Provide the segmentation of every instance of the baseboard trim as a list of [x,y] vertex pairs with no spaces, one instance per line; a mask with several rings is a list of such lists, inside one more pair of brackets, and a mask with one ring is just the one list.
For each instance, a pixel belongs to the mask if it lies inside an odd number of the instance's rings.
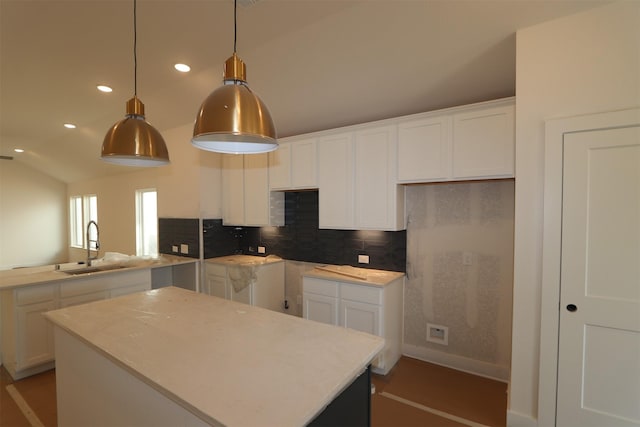
[[532,417],[509,410],[507,412],[507,427],[537,427],[538,425],[537,420]]
[[407,344],[402,344],[402,354],[406,356],[443,366],[475,375],[506,383],[509,383],[509,368],[456,355]]

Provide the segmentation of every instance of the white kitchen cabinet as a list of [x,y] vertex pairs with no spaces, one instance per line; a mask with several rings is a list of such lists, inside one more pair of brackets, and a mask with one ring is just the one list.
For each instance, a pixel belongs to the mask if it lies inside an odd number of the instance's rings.
[[514,177],[515,131],[514,105],[502,105],[500,106],[490,107],[454,114],[453,119],[452,157],[452,179],[465,179],[501,177]]
[[439,182],[461,180],[513,178],[514,174],[515,125],[514,114],[515,108],[513,98],[476,104],[422,114],[403,119],[399,122],[398,151],[398,183]]
[[315,274],[306,273],[303,277],[303,317],[315,321],[350,328],[385,338],[385,348],[374,361],[373,368],[375,373],[386,374],[394,366],[401,354],[402,332],[402,309],[404,276],[399,277],[384,285],[370,285],[363,282],[320,278]]
[[290,139],[286,141],[281,141],[278,149],[269,153],[269,183],[271,191],[280,190],[312,189],[318,187],[317,174],[317,162],[316,143],[315,138],[307,138],[305,139]]
[[450,116],[422,118],[403,122],[398,125],[399,138],[398,147],[398,182],[404,182],[447,180],[451,174],[450,148],[451,144],[451,125],[452,121]]
[[397,164],[396,160],[397,146],[397,127],[393,125],[379,127],[367,128],[355,133],[354,145],[355,173],[354,197],[355,209],[355,228],[360,229],[387,230],[401,230],[405,228],[404,213],[404,187],[397,185]]
[[319,228],[336,229],[355,229],[354,207],[354,190],[353,131],[341,134],[329,135],[319,139],[317,150],[318,154],[319,214]]
[[151,289],[151,274],[149,269],[134,269],[107,273],[89,274],[40,285],[27,286],[4,290],[0,295],[1,302],[2,348],[2,362],[14,380],[50,369],[54,366],[53,326],[44,318],[43,313],[60,308],[97,301],[135,292]]
[[284,211],[271,210],[272,203],[277,206],[278,198],[284,199],[284,194],[276,194],[270,195],[269,184],[268,154],[237,155],[224,154],[222,160],[222,173],[223,221],[224,225],[247,226],[284,225]]
[[395,125],[371,127],[363,126],[356,131],[326,136],[318,139],[319,191],[319,228],[338,229],[404,230],[404,188],[397,185],[396,172],[396,152],[397,130]]
[[[285,294],[284,285],[284,261],[256,263],[254,259],[259,257],[240,255],[208,259],[205,265],[206,285],[201,291],[206,294],[238,302],[269,309],[275,311],[283,312]],[[246,284],[242,280],[235,283],[238,291],[234,285],[234,278],[243,276],[250,277],[255,273],[255,278]],[[244,266],[242,261],[237,261],[244,256]],[[252,270],[233,270],[245,268]]]

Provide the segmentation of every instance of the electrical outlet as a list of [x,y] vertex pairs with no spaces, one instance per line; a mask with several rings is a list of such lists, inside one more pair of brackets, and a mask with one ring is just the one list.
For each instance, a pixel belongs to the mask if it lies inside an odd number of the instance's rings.
[[180,253],[183,254],[188,254],[189,252],[189,248],[187,244],[181,244],[180,247]]
[[178,246],[176,245],[172,245],[172,252],[177,253],[178,251]]
[[427,341],[447,346],[448,344],[448,327],[445,326],[427,323],[427,330],[426,339]]
[[473,253],[471,252],[466,251],[464,252],[463,253],[463,265],[472,265],[473,263]]
[[258,253],[261,254],[265,254],[266,252],[266,248],[263,246],[258,246]]
[[369,264],[369,256],[367,255],[358,255],[358,263],[365,264]]

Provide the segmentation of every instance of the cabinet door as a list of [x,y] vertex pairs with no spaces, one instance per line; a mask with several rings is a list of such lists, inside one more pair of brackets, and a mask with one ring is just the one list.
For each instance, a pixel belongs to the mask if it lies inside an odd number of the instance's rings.
[[222,208],[224,225],[244,225],[244,169],[243,155],[222,154],[222,191],[223,203]]
[[303,318],[333,325],[339,325],[338,314],[338,298],[309,293],[303,293]]
[[316,142],[314,138],[308,140],[296,141],[291,144],[291,184],[292,188],[301,189],[318,188],[317,173],[317,163]]
[[381,336],[381,331],[380,323],[381,321],[381,306],[365,303],[347,300],[342,299],[341,302],[341,325],[345,327],[368,333],[374,335]]
[[396,126],[386,126],[357,132],[355,138],[355,225],[357,229],[396,230],[404,228],[403,211],[404,203],[399,203],[396,173]]
[[109,292],[105,290],[103,291],[93,292],[91,293],[64,298],[60,299],[60,306],[61,308],[73,306],[106,299],[109,297]]
[[230,297],[227,292],[227,281],[225,277],[215,275],[207,274],[207,289],[204,290],[204,293],[221,298],[228,299]]
[[54,360],[53,329],[52,325],[42,314],[56,308],[54,301],[48,301],[39,303],[21,306],[16,307],[17,324],[16,371]]
[[514,148],[515,144],[514,123],[514,105],[480,109],[464,113],[455,114],[453,132],[453,179],[514,177]]
[[450,163],[451,119],[448,115],[403,122],[399,124],[398,133],[398,181],[403,183],[433,181],[441,181],[449,178],[451,173]]
[[322,137],[318,142],[317,151],[318,155],[319,213],[319,228],[338,229],[354,229],[354,202],[353,197],[354,189],[352,133]]
[[291,188],[291,143],[280,143],[278,148],[274,151],[268,153],[269,169],[269,188],[272,190],[285,190]]
[[269,200],[268,177],[268,154],[262,154],[244,155],[244,224],[250,226],[269,226]]
[[228,285],[230,300],[246,304],[253,305],[252,290],[254,283],[249,284],[239,291],[236,291],[232,284],[230,282]]

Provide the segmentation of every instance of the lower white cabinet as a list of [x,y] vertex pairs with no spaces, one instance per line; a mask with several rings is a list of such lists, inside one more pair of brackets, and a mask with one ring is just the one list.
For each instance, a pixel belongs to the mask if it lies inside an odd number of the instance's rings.
[[201,291],[206,294],[242,303],[256,306],[280,312],[284,312],[285,291],[284,286],[284,261],[270,262],[259,264],[227,262],[223,258],[213,259],[206,262],[206,282]]
[[60,281],[5,290],[0,293],[1,313],[2,363],[13,378],[15,380],[50,369],[54,366],[53,328],[42,313],[60,308],[87,303],[151,289],[151,274],[149,269],[143,269],[71,278],[67,281]]
[[372,364],[373,371],[384,375],[393,367],[401,355],[402,325],[403,277],[398,278],[383,286],[361,284],[303,276],[303,318],[337,326],[342,326],[385,338],[385,347]]

